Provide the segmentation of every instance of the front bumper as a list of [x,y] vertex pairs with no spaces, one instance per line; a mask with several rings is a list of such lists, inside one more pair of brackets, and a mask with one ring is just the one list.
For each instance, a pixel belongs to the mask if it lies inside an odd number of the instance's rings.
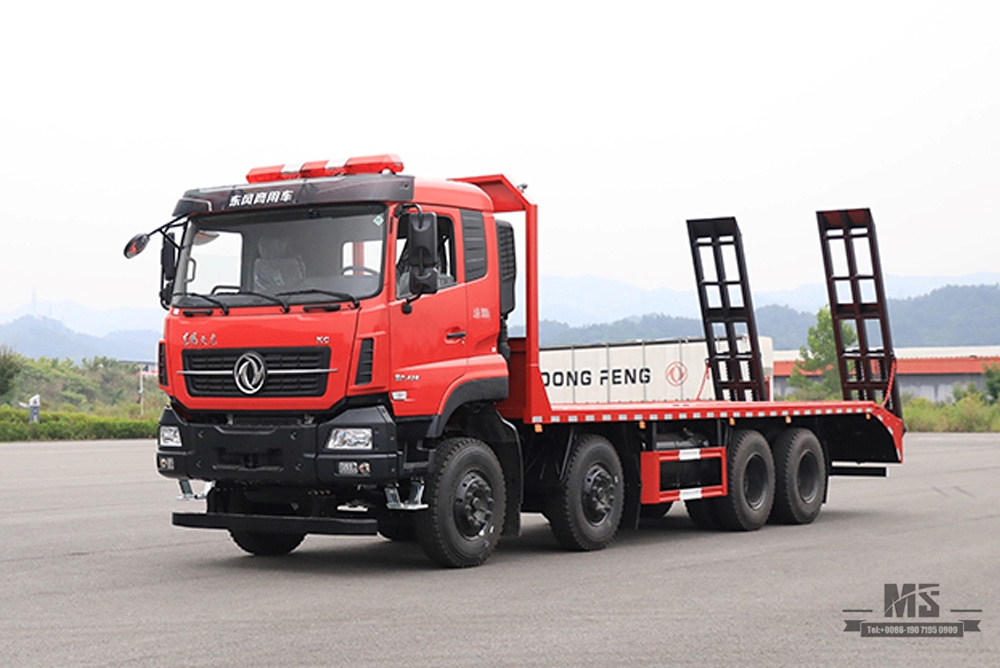
[[[398,480],[402,457],[398,450],[395,424],[389,412],[381,406],[348,409],[332,420],[317,424],[280,425],[276,424],[227,425],[188,423],[168,407],[162,413],[160,425],[178,427],[182,444],[178,447],[158,446],[156,459],[159,473],[170,478],[222,481],[273,482],[306,485],[341,483],[363,484],[388,482]],[[332,431],[339,428],[367,428],[372,430],[372,448],[357,450],[329,450],[324,447]]]
[[254,531],[273,533],[323,534],[332,535],[373,535],[377,533],[377,521],[373,518],[319,518],[284,516],[254,515],[241,515],[217,513],[173,513],[172,522],[175,526],[194,528],[203,528]]

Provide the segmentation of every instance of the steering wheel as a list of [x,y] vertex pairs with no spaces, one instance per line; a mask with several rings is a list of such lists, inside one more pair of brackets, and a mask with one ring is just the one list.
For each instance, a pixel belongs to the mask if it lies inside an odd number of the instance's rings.
[[374,276],[378,277],[379,273],[378,271],[364,266],[358,265],[349,265],[342,268],[342,275],[352,271],[356,272],[360,272],[364,275]]

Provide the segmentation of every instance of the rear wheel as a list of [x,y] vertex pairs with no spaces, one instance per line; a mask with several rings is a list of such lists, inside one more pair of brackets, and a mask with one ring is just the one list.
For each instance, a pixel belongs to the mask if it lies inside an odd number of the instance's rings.
[[703,499],[686,501],[685,506],[689,516],[696,526],[702,529],[709,530],[718,530],[720,526],[714,506],[716,499]]
[[466,567],[480,565],[493,553],[499,541],[505,517],[506,499],[504,475],[500,464],[493,451],[484,443],[474,438],[452,438],[444,441],[435,449],[432,459],[432,469],[426,489],[427,509],[415,514],[415,533],[424,551],[433,562],[446,567]]
[[772,453],[767,442],[759,432],[752,430],[738,430],[733,433],[728,450],[727,472],[728,478],[728,495],[713,500],[717,518],[722,528],[735,531],[749,531],[759,529],[768,519],[774,502],[775,490],[775,469]]
[[603,549],[612,541],[618,529],[624,506],[624,490],[622,466],[616,451],[608,440],[597,434],[583,434],[574,440],[564,481],[550,499],[546,512],[556,539],[566,549],[587,551]]
[[789,429],[780,434],[774,445],[774,453],[776,473],[776,495],[771,517],[772,521],[788,524],[808,524],[815,520],[819,513],[825,497],[827,481],[825,457],[821,446],[814,434],[809,429]]
[[663,503],[648,505],[644,505],[640,507],[640,519],[652,520],[659,519],[665,516],[672,506],[673,502],[665,502]]

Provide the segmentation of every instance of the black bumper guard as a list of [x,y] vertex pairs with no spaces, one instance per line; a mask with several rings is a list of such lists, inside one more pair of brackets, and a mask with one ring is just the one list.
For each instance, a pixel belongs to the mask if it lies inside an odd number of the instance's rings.
[[224,529],[273,533],[317,534],[335,535],[375,535],[377,531],[377,520],[370,518],[314,518],[306,517],[212,513],[185,513],[175,512],[172,516],[172,524],[176,526],[195,528]]

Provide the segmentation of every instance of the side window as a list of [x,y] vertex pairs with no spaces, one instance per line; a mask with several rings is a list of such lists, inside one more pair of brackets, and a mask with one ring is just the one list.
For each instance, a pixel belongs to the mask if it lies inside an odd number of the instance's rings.
[[[451,218],[447,216],[439,215],[437,224],[438,232],[438,290],[452,286],[457,283],[454,224]],[[407,230],[401,226],[396,244],[396,298],[402,298],[409,297],[409,274],[407,241],[406,236]]]
[[462,221],[465,271],[465,281],[470,282],[486,275],[487,271],[487,262],[484,221],[482,211],[461,210],[461,217]]

